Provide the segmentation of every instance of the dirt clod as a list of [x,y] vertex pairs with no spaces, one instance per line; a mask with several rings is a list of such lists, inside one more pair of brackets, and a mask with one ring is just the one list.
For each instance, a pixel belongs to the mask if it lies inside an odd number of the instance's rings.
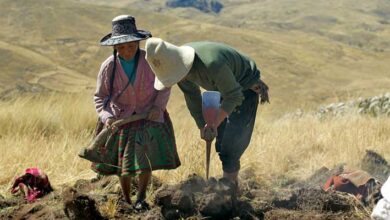
[[187,192],[191,192],[196,193],[194,192],[199,192],[203,191],[203,190],[206,185],[206,181],[202,178],[201,177],[194,174],[190,176],[189,177],[189,178],[181,183],[178,185],[180,185],[180,189]]
[[83,219],[104,219],[101,215],[99,211],[97,209],[95,205],[95,201],[88,196],[83,194],[79,194],[74,188],[68,188],[64,191],[63,195],[64,205],[64,211],[67,217],[70,219],[78,220]]
[[221,195],[216,193],[211,193],[204,196],[200,205],[199,212],[204,216],[209,216],[213,218],[220,219],[227,219],[232,216],[233,212],[233,205],[230,197]]

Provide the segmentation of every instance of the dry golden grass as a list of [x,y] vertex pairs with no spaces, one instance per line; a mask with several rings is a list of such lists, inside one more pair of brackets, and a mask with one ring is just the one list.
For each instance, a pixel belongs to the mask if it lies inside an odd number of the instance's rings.
[[[70,183],[81,178],[90,178],[95,175],[89,168],[89,163],[77,157],[78,150],[89,142],[96,118],[90,93],[75,93],[73,94],[43,94],[36,96],[28,96],[0,102],[0,150],[2,154],[0,158],[0,194],[9,195],[8,189],[14,176],[20,174],[28,167],[39,167],[47,173],[54,186],[65,183]],[[353,115],[340,118],[332,118],[320,121],[312,116],[305,116],[300,119],[272,119],[262,117],[260,109],[251,144],[242,158],[242,168],[255,168],[258,181],[269,182],[281,177],[286,178],[303,178],[308,176],[315,170],[323,166],[331,167],[338,163],[345,162],[352,166],[358,166],[360,160],[364,155],[366,149],[373,149],[390,160],[390,141],[389,137],[390,129],[390,118],[376,118]],[[199,133],[182,100],[180,95],[174,90],[169,107],[175,130],[179,154],[182,164],[178,169],[171,171],[160,171],[153,173],[161,180],[168,183],[178,182],[193,173],[205,176],[205,144],[199,137]],[[210,175],[218,177],[221,173],[221,167],[217,155],[213,149]]]
[[13,176],[22,173],[25,168],[37,166],[46,171],[51,179],[57,183],[67,182],[75,179],[84,177],[88,172],[85,168],[89,164],[76,158],[74,154],[79,146],[85,144],[90,135],[90,129],[93,125],[94,121],[91,96],[87,98],[78,94],[69,94],[65,95],[55,94],[50,95],[32,96],[23,97],[8,101],[2,102],[0,112],[1,129],[0,134],[0,143],[2,154],[0,161],[1,166],[0,177],[0,183],[8,185]]

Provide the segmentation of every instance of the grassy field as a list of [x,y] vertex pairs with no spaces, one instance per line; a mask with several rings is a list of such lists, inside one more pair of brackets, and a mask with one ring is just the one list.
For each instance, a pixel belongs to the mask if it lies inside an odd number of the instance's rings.
[[[75,93],[73,94],[51,94],[21,97],[13,100],[1,101],[0,106],[0,143],[2,154],[0,158],[0,194],[9,195],[8,188],[15,175],[21,174],[28,167],[39,167],[45,171],[55,186],[66,183],[71,183],[78,179],[94,177],[94,173],[89,169],[90,163],[77,157],[77,152],[90,141],[96,118],[90,93]],[[259,181],[268,183],[308,177],[316,170],[323,166],[332,167],[337,164],[344,162],[353,167],[358,167],[366,149],[372,149],[383,155],[386,159],[390,159],[390,141],[388,137],[390,130],[390,118],[377,118],[352,115],[339,118],[331,118],[321,121],[308,115],[299,119],[286,119],[270,120],[262,116],[262,111],[260,110],[252,140],[249,148],[242,158],[242,169],[253,168]],[[178,149],[182,164],[178,169],[171,171],[159,171],[154,174],[163,181],[169,183],[174,183],[184,179],[190,174],[195,173],[205,176],[205,144],[199,137],[199,133],[187,110],[183,107],[184,103],[179,94],[173,93],[175,100],[169,103],[169,111],[173,120]],[[212,150],[211,176],[221,176],[221,167],[217,154]]]

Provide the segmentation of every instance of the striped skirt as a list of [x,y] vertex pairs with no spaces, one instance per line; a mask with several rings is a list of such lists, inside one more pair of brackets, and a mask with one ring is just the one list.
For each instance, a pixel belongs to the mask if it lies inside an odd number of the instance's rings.
[[141,173],[144,171],[150,171],[162,169],[174,169],[180,166],[180,162],[177,151],[173,127],[170,119],[168,113],[165,113],[164,118],[164,123],[160,123],[147,120],[141,120],[129,123],[119,127],[118,131],[108,137],[106,144],[99,149],[100,153],[106,158],[106,163],[92,163],[92,169],[99,174],[106,175],[117,175],[119,176],[134,175]]

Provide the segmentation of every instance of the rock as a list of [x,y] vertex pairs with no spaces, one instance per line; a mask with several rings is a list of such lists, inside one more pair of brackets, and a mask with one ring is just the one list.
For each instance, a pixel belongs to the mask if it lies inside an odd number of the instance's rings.
[[390,98],[388,92],[386,94],[369,98],[360,98],[356,100],[352,100],[344,103],[334,103],[326,106],[322,106],[316,113],[314,113],[317,117],[322,118],[326,116],[340,116],[345,115],[349,113],[353,113],[366,114],[376,117],[381,115],[386,116],[390,116]]
[[179,210],[170,208],[162,208],[161,212],[165,219],[180,219],[182,218],[180,214]]
[[218,1],[211,1],[210,3],[210,7],[213,12],[218,13],[222,10],[223,6],[223,4]]
[[[164,186],[157,190],[154,203],[161,208],[162,215],[167,219],[174,219],[185,218],[196,215],[197,211],[204,216],[220,219],[228,218],[232,217],[236,211],[237,198],[236,194],[236,186],[233,182],[226,178],[222,178],[218,180],[214,178],[210,178],[207,182],[202,178],[193,174],[185,181],[175,186],[164,185]],[[253,215],[253,208],[249,205],[243,206],[244,208],[242,213],[237,214],[249,219],[249,216]]]
[[89,219],[104,219],[101,215],[99,211],[97,209],[95,205],[95,201],[88,196],[87,195],[79,194],[75,188],[67,188],[62,195],[64,203],[64,211],[67,217],[72,220]]
[[179,210],[187,215],[191,215],[194,212],[195,208],[193,194],[187,192],[181,191],[183,190],[179,190],[174,193],[174,194],[171,201],[171,206]]
[[204,216],[215,218],[221,218],[221,219],[225,218],[232,217],[236,210],[235,210],[237,203],[237,198],[236,185],[230,180],[226,178],[222,178],[217,181],[212,179],[208,180],[208,185],[205,189],[204,193],[201,198],[199,202],[200,202],[199,209],[200,213]]
[[195,210],[196,212],[194,197],[193,193],[181,190],[180,191],[180,186],[169,186],[165,185],[159,189],[156,193],[155,200],[155,204],[161,207],[163,216],[167,219],[173,219],[184,218],[194,214]]
[[204,216],[213,218],[218,219],[226,219],[230,218],[233,214],[233,205],[232,200],[230,196],[221,196],[220,194],[216,193],[211,193],[203,196],[199,208],[200,213]]
[[206,182],[205,181],[202,177],[196,175],[196,174],[192,174],[194,175],[189,176],[189,178],[181,183],[179,188],[184,191],[191,192],[202,192],[206,186]]
[[163,185],[163,186],[159,188],[156,192],[154,203],[159,206],[166,207],[170,206],[171,204],[172,197],[177,189],[175,186],[167,185]]
[[169,0],[166,2],[166,6],[169,7],[173,8],[182,7],[190,7],[195,8],[199,10],[208,13],[206,12],[211,12],[218,13],[222,10],[223,6],[223,4],[216,0]]

